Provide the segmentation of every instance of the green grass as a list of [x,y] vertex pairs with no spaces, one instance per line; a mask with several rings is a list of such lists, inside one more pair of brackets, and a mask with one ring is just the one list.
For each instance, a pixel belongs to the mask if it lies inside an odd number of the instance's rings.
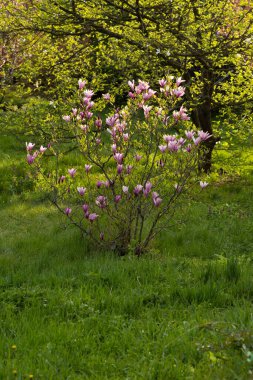
[[[252,179],[248,178],[221,185],[213,185],[202,192],[201,197],[193,196],[185,213],[186,223],[175,226],[162,234],[150,254],[138,259],[132,256],[119,258],[108,252],[98,252],[49,205],[41,202],[38,196],[28,193],[13,192],[7,185],[3,186],[0,216],[0,379],[28,379],[31,374],[36,379],[92,379],[166,380],[171,379],[251,379],[253,370],[253,320],[252,316],[253,284],[253,236],[252,232],[253,206]],[[15,150],[7,138],[2,146],[2,155]]]

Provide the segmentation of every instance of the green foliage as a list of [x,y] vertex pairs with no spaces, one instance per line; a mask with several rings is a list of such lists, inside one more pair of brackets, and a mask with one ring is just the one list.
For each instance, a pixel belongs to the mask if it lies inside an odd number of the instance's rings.
[[[0,335],[0,377],[14,379],[15,371],[20,379],[32,375],[36,378],[57,379],[69,378],[74,379],[168,379],[212,379],[217,378],[248,379],[253,368],[251,359],[253,326],[251,317],[253,288],[252,275],[253,244],[251,227],[252,221],[252,183],[244,181],[206,189],[204,203],[195,200],[187,212],[188,223],[173,227],[172,231],[162,233],[160,250],[138,259],[134,257],[117,258],[105,252],[95,252],[77,232],[65,225],[64,219],[59,223],[54,210],[47,205],[43,206],[36,197],[23,201],[21,197],[14,197],[1,207],[1,220],[6,221],[1,227],[0,253],[1,322]],[[201,220],[207,219],[206,226]]]

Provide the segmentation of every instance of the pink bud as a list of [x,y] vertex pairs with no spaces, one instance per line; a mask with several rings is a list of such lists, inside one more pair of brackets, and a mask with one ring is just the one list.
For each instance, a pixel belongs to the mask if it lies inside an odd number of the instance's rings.
[[35,159],[36,158],[32,155],[28,154],[27,157],[27,162],[29,165],[33,164],[33,163]]
[[95,213],[91,213],[93,214],[89,214],[88,218],[90,222],[96,221],[95,220],[99,217],[97,216],[100,216]]
[[114,199],[115,203],[119,203],[121,199],[121,195],[116,195]]
[[68,169],[68,171],[69,175],[73,178],[74,177],[76,173],[76,169],[72,168],[73,169]]
[[139,162],[141,160],[142,156],[138,154],[137,153],[134,157],[137,162]]
[[89,173],[92,167],[92,165],[86,164],[85,165],[85,170],[87,174]]
[[86,81],[84,81],[81,79],[79,79],[78,82],[79,89],[81,90],[85,87],[86,83]]
[[122,164],[118,164],[117,167],[117,174],[121,174],[123,170],[123,165]]
[[36,145],[30,142],[28,144],[26,141],[26,148],[27,152],[31,151],[34,147]]
[[88,204],[84,204],[83,203],[82,208],[85,214],[86,213],[87,213],[89,209],[89,208]]
[[127,194],[129,189],[128,186],[123,186],[122,189],[125,194]]
[[209,183],[205,182],[200,181],[200,187],[203,189],[209,185],[207,184]]
[[44,153],[47,149],[45,146],[44,148],[41,144],[40,149],[40,153]]
[[103,98],[108,101],[110,101],[111,96],[110,95],[109,93],[105,93],[107,94],[102,94]]
[[65,214],[68,216],[71,214],[72,210],[71,208],[66,208],[65,210]]
[[68,115],[66,115],[62,117],[64,121],[69,122],[71,121],[71,117]]
[[82,187],[77,187],[77,190],[80,196],[83,196],[85,194],[86,190],[86,188]]

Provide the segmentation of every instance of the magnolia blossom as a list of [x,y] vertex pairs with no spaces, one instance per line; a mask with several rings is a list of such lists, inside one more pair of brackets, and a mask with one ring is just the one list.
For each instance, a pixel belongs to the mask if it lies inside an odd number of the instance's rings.
[[115,153],[114,156],[115,161],[116,160],[118,164],[122,164],[123,160],[123,156],[125,156],[121,153]]
[[102,120],[99,116],[95,121],[95,126],[99,128],[103,127],[102,126]]
[[69,122],[71,121],[71,117],[68,115],[66,115],[62,117],[64,121]]
[[68,216],[71,214],[72,210],[71,208],[67,207],[65,210],[65,214]]
[[73,168],[69,169],[68,170],[69,175],[73,178],[75,175],[77,170]]
[[110,101],[111,97],[109,93],[105,93],[107,94],[102,94],[103,98],[108,101]]
[[208,183],[206,182],[200,181],[200,185],[201,189],[203,189],[208,186]]
[[167,149],[167,145],[159,145],[159,150],[162,152],[160,153],[165,153]]
[[40,153],[44,153],[47,149],[45,146],[44,148],[41,144],[40,149]]
[[185,131],[185,136],[186,134],[187,139],[192,140],[195,134],[195,132],[193,131]]
[[161,88],[165,87],[166,83],[167,85],[167,81],[164,79],[163,79],[159,80],[159,82],[160,87],[163,87]]
[[95,142],[96,142],[97,145],[100,145],[101,143],[101,139],[100,138],[96,138]]
[[77,116],[77,112],[78,112],[77,108],[72,108],[72,113],[74,117]]
[[177,98],[182,97],[185,93],[185,88],[180,86],[176,89],[173,89],[172,92],[172,94],[176,96]]
[[133,166],[131,165],[127,165],[126,168],[126,173],[129,175],[131,172],[133,168]]
[[159,207],[162,201],[162,199],[160,198],[158,193],[157,192],[153,192],[152,195],[153,204],[157,207]]
[[81,79],[79,79],[78,82],[79,90],[81,90],[85,87],[86,83],[87,82]]
[[115,203],[119,203],[121,199],[121,195],[116,195],[114,199]]
[[151,182],[148,181],[146,184],[144,190],[143,188],[143,193],[145,197],[147,197],[151,190],[152,186]]
[[86,190],[86,188],[82,187],[77,187],[77,192],[78,190],[79,195],[83,196],[85,194]]
[[176,80],[176,84],[178,88],[181,84],[182,83],[186,81],[184,80],[180,77],[179,76]]
[[151,89],[150,89],[145,93],[143,93],[142,98],[143,96],[143,100],[146,100],[144,101],[148,100],[155,95],[156,91],[155,91]]
[[66,177],[67,176],[62,175],[59,179],[59,183],[63,183],[65,181]]
[[30,152],[34,147],[36,145],[30,142],[28,144],[26,141],[26,148],[27,152]]
[[33,155],[27,154],[27,163],[30,165],[33,163],[36,157]]
[[179,145],[177,141],[171,141],[168,143],[168,147],[169,151],[174,152],[178,151],[179,147]]
[[95,202],[99,208],[103,209],[104,208],[107,206],[107,198],[104,196],[101,195],[97,197]]
[[111,149],[112,147],[112,152],[115,154],[117,150],[117,145],[116,144],[112,144]]
[[123,138],[125,142],[127,142],[129,138],[129,134],[128,133],[124,133],[126,134],[123,134]]
[[88,218],[90,222],[92,222],[96,220],[96,219],[100,216],[95,213],[92,213],[88,215]]
[[89,173],[92,167],[92,165],[86,164],[85,165],[85,170],[87,174]]
[[143,105],[143,107],[142,107],[144,111],[144,115],[146,119],[147,118],[149,117],[149,113],[152,108],[152,106],[149,106]]
[[91,90],[86,90],[83,92],[85,97],[86,98],[90,99],[94,94],[95,93]]
[[129,190],[129,187],[127,186],[122,186],[122,189],[123,193],[127,194]]
[[135,81],[133,81],[135,80],[131,81],[129,79],[128,84],[132,91],[136,90],[135,89]]
[[86,133],[87,133],[88,129],[88,125],[80,125],[81,130]]
[[82,208],[84,212],[84,213],[88,213],[89,209],[89,205],[88,204],[84,204],[83,203]]
[[135,186],[137,187],[134,188],[134,193],[136,196],[139,195],[143,188],[143,186],[139,184]]
[[137,162],[139,162],[141,160],[142,156],[138,154],[137,153],[134,157]]
[[118,164],[117,167],[117,174],[121,174],[123,170],[123,165],[122,164]]

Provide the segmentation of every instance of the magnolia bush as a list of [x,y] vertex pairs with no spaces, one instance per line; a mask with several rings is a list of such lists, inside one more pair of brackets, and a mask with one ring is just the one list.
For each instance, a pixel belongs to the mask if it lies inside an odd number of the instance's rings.
[[[137,255],[144,253],[154,238],[173,217],[178,200],[196,178],[196,170],[201,143],[209,138],[209,134],[202,131],[195,132],[183,105],[182,98],[185,92],[182,79],[169,76],[160,80],[157,91],[151,89],[148,83],[140,80],[136,84],[133,80],[128,82],[130,88],[127,104],[120,108],[114,108],[110,94],[103,94],[102,98],[93,101],[94,94],[83,80],[79,80],[76,106],[63,119],[78,147],[78,163],[68,168],[61,163],[66,161],[61,142],[56,140],[35,150],[35,144],[27,142],[27,163],[33,167],[33,173],[51,195],[52,202],[68,219],[97,244],[104,245],[122,255],[132,251]],[[207,186],[207,182],[199,182],[202,188]],[[100,113],[102,103],[105,111]],[[48,161],[53,161],[56,166],[52,166]],[[106,110],[109,116],[104,116]]]

